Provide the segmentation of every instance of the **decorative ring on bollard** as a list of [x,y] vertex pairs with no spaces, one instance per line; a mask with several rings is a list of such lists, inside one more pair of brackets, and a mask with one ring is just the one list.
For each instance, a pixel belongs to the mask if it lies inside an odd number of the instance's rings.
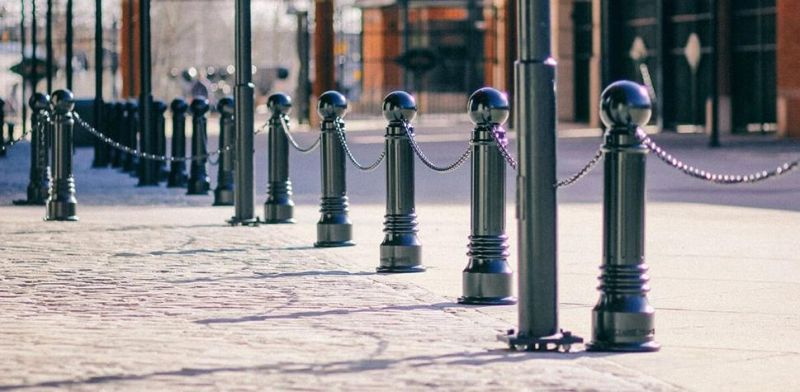
[[264,217],[265,223],[294,223],[293,215],[294,204],[291,198],[292,194],[292,187],[289,172],[289,143],[284,124],[288,124],[288,116],[292,108],[292,100],[287,94],[277,93],[270,96],[267,101],[267,106],[271,113],[269,124],[268,147],[268,157],[269,165],[267,191],[267,199],[264,205]]
[[644,261],[645,197],[645,167],[648,148],[641,142],[642,128],[649,120],[652,112],[650,98],[644,87],[630,81],[620,81],[612,84],[602,93],[600,115],[607,128],[604,147],[604,161],[605,169],[603,221],[604,234],[603,265],[598,289],[601,293],[599,301],[592,311],[592,341],[586,345],[589,351],[624,351],[633,352],[656,351],[661,347],[654,340],[654,309],[649,303],[646,295],[649,290],[648,268]]
[[383,230],[386,236],[380,246],[380,265],[376,271],[380,273],[397,273],[422,272],[426,269],[421,265],[421,245],[417,236],[417,216],[415,211],[414,188],[414,153],[409,142],[409,134],[413,135],[413,129],[409,124],[415,118],[417,111],[415,100],[410,94],[402,91],[395,91],[385,97],[382,109],[384,117],[389,121],[385,135],[386,167],[386,211]]
[[352,226],[348,214],[348,199],[346,191],[346,157],[342,146],[337,139],[338,125],[347,110],[347,100],[341,93],[334,91],[324,92],[319,98],[318,107],[318,113],[322,119],[321,128],[321,185],[322,191],[320,212],[321,216],[317,226],[317,240],[313,246],[317,247],[329,247],[352,246]]
[[512,294],[512,271],[508,263],[508,238],[505,231],[505,187],[506,161],[496,143],[506,144],[505,132],[498,129],[509,117],[510,107],[507,97],[499,91],[491,88],[482,88],[473,93],[468,102],[468,114],[475,127],[472,133],[471,204],[471,233],[469,237],[468,254],[469,262],[462,275],[463,296],[458,299],[458,303],[482,305],[506,305],[515,304],[516,300]]
[[[192,156],[207,155],[207,135],[206,130],[207,124],[207,120],[205,116],[209,109],[208,100],[204,97],[194,98],[190,106],[190,110],[192,113]],[[207,174],[206,163],[206,158],[191,161],[190,168],[190,177],[188,181],[187,195],[203,195],[207,194],[210,188],[210,181]]]
[[75,195],[75,184],[72,172],[73,140],[74,117],[72,112],[75,105],[73,94],[68,90],[58,90],[52,94],[51,102],[54,112],[54,122],[51,158],[53,165],[53,178],[47,203],[45,220],[52,221],[78,221],[76,213],[77,201]]
[[[220,152],[217,181],[217,185],[214,191],[214,206],[230,206],[234,205],[234,152],[229,150]],[[224,97],[217,103],[217,109],[220,114],[220,125],[219,148],[224,151],[225,146],[234,146],[235,140],[234,100],[230,97]]]

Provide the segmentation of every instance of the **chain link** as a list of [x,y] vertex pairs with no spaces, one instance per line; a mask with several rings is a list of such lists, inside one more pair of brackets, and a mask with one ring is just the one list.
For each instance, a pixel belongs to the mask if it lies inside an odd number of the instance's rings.
[[427,167],[437,172],[444,173],[450,172],[455,170],[462,166],[471,155],[472,150],[470,145],[468,146],[465,152],[460,156],[456,162],[450,165],[441,167],[433,163],[423,152],[414,138],[413,129],[408,122],[404,122],[404,127],[410,144],[414,152]]
[[641,133],[637,133],[639,140],[661,160],[668,165],[681,171],[691,177],[718,184],[729,185],[747,183],[754,183],[777,177],[785,174],[796,169],[800,166],[800,159],[783,163],[776,168],[770,171],[765,171],[744,175],[727,175],[711,173],[687,164],[668,153],[660,147],[648,136]]
[[[19,138],[10,141],[4,144],[0,145],[0,152],[5,150],[26,139],[27,135],[34,130],[30,129],[32,130],[27,130],[21,134]],[[49,120],[47,121],[40,121],[37,125],[39,128],[43,128]],[[0,127],[0,133],[2,133],[2,127]],[[40,131],[43,129],[38,129],[36,130]]]
[[366,166],[359,163],[354,156],[347,143],[346,138],[344,132],[344,124],[341,119],[337,119],[334,124],[336,131],[337,137],[345,152],[352,164],[362,171],[371,171],[377,168],[386,156],[386,152],[385,148],[380,154],[376,161],[370,165]]
[[321,139],[321,135],[317,137],[317,138],[309,147],[305,148],[301,147],[294,138],[290,131],[289,125],[286,119],[286,117],[281,115],[279,117],[283,131],[293,148],[302,153],[309,153],[315,150],[319,144]]
[[567,178],[561,180],[556,183],[554,187],[558,188],[570,186],[585,176],[592,171],[595,166],[603,159],[604,153],[601,146],[596,152],[592,159],[581,169],[573,175]]
[[181,162],[201,160],[218,155],[233,149],[234,145],[229,145],[210,153],[195,156],[183,157],[178,157],[152,154],[140,151],[126,146],[112,139],[93,127],[77,115],[77,113],[73,113],[75,119],[77,123],[91,134],[112,147],[140,158],[151,160],[166,162]]
[[501,129],[505,134],[505,130],[501,125],[497,124],[492,124],[491,131],[492,136],[501,154],[509,165],[513,170],[517,170],[518,164],[511,154],[507,148],[508,140],[501,140],[498,133]]

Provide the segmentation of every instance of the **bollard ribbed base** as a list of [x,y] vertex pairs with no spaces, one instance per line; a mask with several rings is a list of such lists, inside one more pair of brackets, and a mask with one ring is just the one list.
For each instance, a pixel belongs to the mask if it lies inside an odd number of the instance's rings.
[[48,201],[46,209],[46,214],[45,221],[78,221],[79,219],[76,213],[77,203],[72,201]]
[[278,204],[267,202],[264,206],[264,222],[270,224],[296,223],[293,217],[294,208],[293,204]]
[[314,243],[314,247],[342,247],[355,245],[352,241],[352,223],[335,223],[331,224],[325,223],[317,223],[317,242]]
[[421,265],[421,245],[417,243],[415,235],[413,238],[413,244],[406,245],[388,244],[381,244],[380,249],[380,265],[375,269],[379,273],[410,273],[423,272],[427,269]]
[[234,193],[233,189],[221,189],[217,188],[214,192],[214,199],[213,206],[234,206]]

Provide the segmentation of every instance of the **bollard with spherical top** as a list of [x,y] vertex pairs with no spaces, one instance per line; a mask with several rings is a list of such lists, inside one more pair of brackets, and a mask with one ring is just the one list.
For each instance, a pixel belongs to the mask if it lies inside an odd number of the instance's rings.
[[501,127],[509,116],[510,108],[506,95],[492,88],[483,88],[474,92],[468,101],[468,115],[475,126],[472,133],[471,204],[471,228],[468,247],[469,262],[462,274],[462,297],[458,298],[458,303],[481,305],[507,305],[517,303],[512,294],[512,271],[508,263],[508,238],[505,231],[505,184],[506,162],[499,148],[505,148],[507,143],[505,132]]
[[346,158],[344,150],[339,140],[338,132],[344,133],[342,119],[347,111],[347,100],[341,93],[334,91],[327,91],[320,96],[317,111],[322,119],[321,128],[321,186],[322,190],[320,211],[321,215],[317,225],[317,240],[313,246],[318,247],[329,247],[352,246],[352,226],[348,214],[348,199],[346,189]]
[[414,156],[409,141],[409,135],[414,133],[409,123],[416,117],[417,109],[414,97],[404,91],[395,91],[385,97],[382,107],[384,118],[389,121],[385,136],[386,166],[386,212],[384,222],[384,239],[380,246],[380,264],[376,272],[383,273],[398,273],[421,272],[425,270],[421,262],[421,245],[417,236],[418,225],[415,207],[414,174]]
[[293,223],[294,204],[292,200],[292,187],[289,174],[289,142],[283,127],[288,125],[288,116],[292,108],[292,100],[287,94],[277,93],[268,97],[267,106],[271,113],[269,123],[268,146],[268,155],[269,165],[267,191],[267,199],[264,205],[264,217],[265,223]]
[[218,167],[217,185],[214,191],[214,206],[229,206],[234,205],[234,155],[232,150],[224,151],[224,148],[228,146],[232,147],[235,142],[235,137],[234,100],[230,97],[224,97],[217,103],[217,109],[220,114],[220,124],[219,147],[222,151],[219,156]]
[[75,195],[75,184],[72,172],[73,138],[74,119],[73,112],[75,104],[73,94],[68,90],[59,90],[53,93],[50,103],[54,111],[51,156],[53,167],[53,178],[46,207],[46,221],[77,221],[76,211],[77,203]]
[[[166,156],[166,123],[165,114],[168,108],[165,102],[161,100],[155,100],[153,103],[153,116],[155,135],[155,154],[162,156]],[[166,180],[168,177],[168,172],[166,169],[166,161],[155,161],[154,166],[155,174],[159,182]]]
[[[209,110],[208,100],[204,97],[194,98],[190,106],[190,110],[192,114],[192,143],[191,154],[193,157],[198,156],[205,156],[207,153],[207,120],[205,116]],[[188,182],[187,195],[203,195],[207,194],[210,188],[210,181],[207,172],[206,165],[207,159],[205,157],[198,159],[192,159],[190,167],[190,176]]]
[[29,183],[27,187],[27,199],[22,204],[44,205],[47,200],[51,181],[50,170],[48,163],[47,133],[50,128],[48,116],[48,111],[50,107],[50,96],[40,93],[34,93],[29,100],[29,105],[32,110],[31,133],[31,164],[29,174]]
[[[170,152],[172,156],[181,158],[186,156],[186,144],[185,121],[188,104],[181,98],[176,98],[171,102],[170,107],[172,115],[172,133],[171,150]],[[170,171],[167,182],[167,187],[186,187],[188,180],[186,172],[186,162],[182,160],[177,160],[170,163]]]
[[603,257],[599,286],[600,298],[592,313],[592,341],[587,344],[587,349],[593,351],[618,351],[635,352],[656,351],[661,347],[654,340],[654,310],[648,301],[649,283],[648,266],[644,263],[645,193],[645,167],[648,150],[642,143],[643,132],[641,128],[650,120],[652,104],[644,87],[633,82],[621,81],[610,84],[601,95],[600,110],[601,118],[607,128],[604,146],[604,172]]

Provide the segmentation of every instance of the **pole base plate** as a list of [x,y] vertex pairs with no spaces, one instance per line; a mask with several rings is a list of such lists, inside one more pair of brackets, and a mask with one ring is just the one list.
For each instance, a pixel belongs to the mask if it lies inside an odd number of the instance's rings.
[[238,226],[236,225],[245,226],[258,226],[262,223],[258,217],[246,219],[240,219],[235,217],[231,217],[231,219],[225,221],[231,226]]
[[515,351],[544,352],[569,352],[573,344],[579,343],[583,343],[583,338],[573,335],[570,331],[562,331],[554,335],[542,337],[535,337],[521,336],[512,329],[505,334],[498,335],[498,340],[508,344],[510,350]]
[[478,297],[462,296],[457,299],[458,304],[473,305],[485,305],[489,306],[500,305],[512,305],[517,303],[516,298],[510,296],[508,297]]
[[617,343],[610,343],[597,341],[593,341],[586,344],[586,350],[596,352],[655,352],[660,350],[660,344],[653,341],[642,343],[631,343],[627,344]]

